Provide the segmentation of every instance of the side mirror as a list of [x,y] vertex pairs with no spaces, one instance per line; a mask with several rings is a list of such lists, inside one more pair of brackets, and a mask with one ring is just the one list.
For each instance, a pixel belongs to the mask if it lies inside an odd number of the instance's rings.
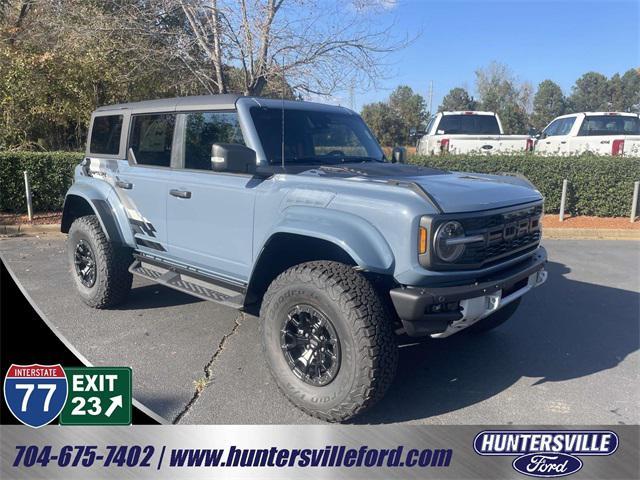
[[212,145],[211,157],[212,171],[223,171],[235,173],[239,173],[254,174],[256,170],[256,152],[246,146],[238,144],[224,144],[221,143]]
[[392,151],[392,163],[405,163],[406,161],[406,149],[403,147],[394,147]]
[[425,133],[423,130],[419,130],[415,128],[411,128],[409,132],[409,137],[412,138],[421,137],[425,135]]

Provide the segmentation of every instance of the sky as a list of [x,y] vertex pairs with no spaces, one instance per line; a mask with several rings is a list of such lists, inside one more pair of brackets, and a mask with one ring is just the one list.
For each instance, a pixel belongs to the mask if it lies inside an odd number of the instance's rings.
[[[355,91],[355,108],[358,112],[363,104],[385,100],[395,87],[402,84],[410,86],[428,100],[429,83],[434,81],[433,110],[436,110],[443,97],[453,87],[464,86],[474,95],[475,71],[493,61],[508,65],[519,81],[529,81],[536,87],[544,79],[553,79],[568,95],[577,77],[589,71],[598,71],[608,76],[640,65],[640,0],[507,0],[385,0],[389,5],[384,15],[394,20],[399,32],[421,33],[413,43],[389,57],[390,68],[387,78],[379,82],[378,88],[365,92]],[[350,107],[349,98],[347,94],[341,103]]]

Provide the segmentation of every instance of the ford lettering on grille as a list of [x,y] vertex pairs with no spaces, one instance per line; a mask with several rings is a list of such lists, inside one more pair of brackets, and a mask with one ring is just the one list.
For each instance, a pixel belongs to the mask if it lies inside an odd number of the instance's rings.
[[485,236],[486,241],[468,244],[465,252],[458,262],[459,264],[484,265],[517,253],[535,249],[541,238],[540,221],[542,210],[541,204],[536,206],[487,217],[469,218],[461,221],[468,236],[481,234]]

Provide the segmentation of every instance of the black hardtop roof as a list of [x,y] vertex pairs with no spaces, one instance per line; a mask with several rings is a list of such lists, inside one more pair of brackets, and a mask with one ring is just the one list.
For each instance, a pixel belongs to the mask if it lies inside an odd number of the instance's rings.
[[[110,112],[117,110],[127,110],[133,112],[159,112],[214,109],[224,109],[232,110],[236,108],[236,103],[240,98],[253,101],[256,105],[277,108],[282,106],[283,101],[279,99],[273,99],[243,96],[238,94],[219,94],[215,95],[188,96],[151,100],[102,106],[96,109],[95,113]],[[351,111],[343,107],[313,102],[293,100],[284,100],[284,107],[290,109],[311,108],[321,110],[329,110],[342,109],[345,113]]]

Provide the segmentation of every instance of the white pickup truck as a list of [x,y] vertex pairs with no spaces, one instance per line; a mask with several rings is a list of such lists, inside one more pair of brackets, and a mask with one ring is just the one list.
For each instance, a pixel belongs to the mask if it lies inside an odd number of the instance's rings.
[[498,115],[492,112],[476,111],[458,111],[454,112],[440,112],[430,121],[425,131],[417,143],[417,154],[422,155],[462,154],[475,153],[495,154],[528,151],[533,150],[533,139],[527,135],[505,135]]
[[535,144],[535,153],[543,155],[574,155],[588,152],[600,155],[613,155],[640,156],[640,119],[639,114],[614,112],[587,112],[564,115],[556,118],[543,130]]

